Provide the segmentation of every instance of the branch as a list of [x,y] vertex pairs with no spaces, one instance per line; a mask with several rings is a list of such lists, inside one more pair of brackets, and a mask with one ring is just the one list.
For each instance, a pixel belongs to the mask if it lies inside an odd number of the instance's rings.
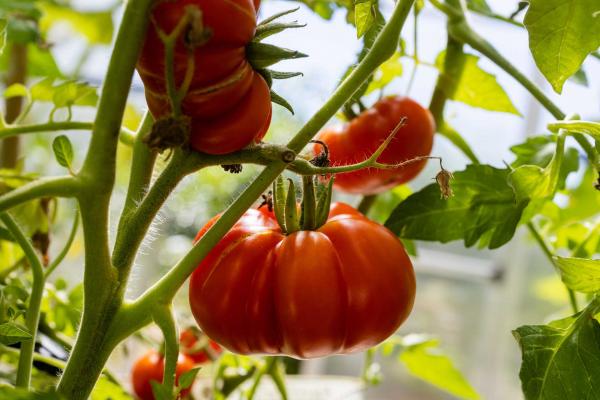
[[32,364],[40,315],[40,310],[44,287],[45,282],[45,278],[42,264],[31,242],[10,215],[6,213],[0,213],[0,219],[5,225],[24,252],[27,259],[31,267],[33,277],[33,281],[29,303],[25,316],[26,323],[25,324],[32,337],[29,341],[21,343],[21,350],[19,355],[19,359],[16,382],[17,387],[29,388],[31,377]]
[[29,183],[0,196],[0,212],[32,200],[45,197],[63,197],[68,198],[77,197],[80,192],[80,184],[76,177],[69,176],[62,177],[44,178]]
[[79,222],[80,218],[78,209],[76,209],[72,227],[68,238],[63,248],[59,254],[47,268],[45,274],[46,280],[55,270],[62,262],[70,250],[76,236],[79,226]]
[[[94,123],[90,122],[81,122],[68,121],[64,122],[53,122],[33,125],[11,126],[0,129],[0,139],[21,135],[45,132],[67,131],[71,130],[80,131],[91,131],[94,127]],[[120,127],[120,140],[125,144],[131,144],[134,140],[134,133],[124,127]]]
[[176,369],[179,353],[179,346],[178,331],[171,305],[157,306],[153,314],[153,319],[162,331],[165,345],[163,379],[162,384],[165,387],[169,388],[169,393],[174,393],[176,377]]

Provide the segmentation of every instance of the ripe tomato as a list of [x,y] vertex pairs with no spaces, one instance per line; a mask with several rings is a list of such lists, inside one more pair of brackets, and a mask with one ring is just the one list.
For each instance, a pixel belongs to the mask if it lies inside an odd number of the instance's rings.
[[202,364],[211,361],[222,352],[222,348],[217,343],[210,339],[208,340],[203,348],[198,348],[200,340],[196,332],[192,329],[186,329],[181,332],[180,337],[180,343],[182,347],[182,352],[192,359],[197,364]]
[[[191,147],[198,151],[213,154],[226,154],[260,141],[265,135],[271,120],[271,99],[269,86],[261,75],[254,71],[246,59],[245,47],[253,39],[257,23],[256,11],[260,2],[256,0],[229,0],[225,1],[203,0],[159,0],[152,11],[153,23],[150,27],[138,62],[137,69],[144,83],[148,106],[156,119],[169,116],[171,112],[166,88],[165,69],[165,48],[157,32],[157,28],[168,34],[172,32],[186,12],[187,7],[196,6],[201,10],[204,26],[212,32],[206,43],[194,49],[195,69],[189,90],[182,102],[182,113],[191,118]],[[188,52],[183,34],[176,44],[174,59],[174,74],[177,87],[182,85],[188,66]]]
[[[154,400],[152,389],[151,381],[162,383],[164,371],[164,356],[157,351],[153,349],[147,352],[144,356],[137,360],[133,367],[132,374],[132,382],[135,394],[142,400]],[[193,369],[195,365],[194,361],[189,357],[183,354],[179,354],[176,369],[176,376],[177,381],[181,375]],[[181,392],[181,398],[186,396],[191,392],[191,387]]]
[[[387,164],[395,164],[421,156],[427,156],[431,153],[436,126],[433,117],[430,112],[408,97],[388,97],[379,101],[371,108],[361,114],[345,125],[324,129],[318,137],[329,146],[331,165],[336,166],[354,164],[365,160],[376,151],[403,118],[407,117],[407,125],[400,129],[393,140],[377,161]],[[350,193],[369,195],[380,193],[398,185],[412,180],[426,165],[426,159],[400,168],[390,169],[379,169],[369,168],[336,175],[335,187]],[[320,145],[315,145],[315,152],[321,151]]]
[[[332,206],[328,221],[316,231],[299,231],[284,237],[273,215],[263,210],[249,210],[234,226],[200,264],[191,277],[189,295],[191,309],[199,325],[206,334],[231,351],[243,354],[282,354],[300,358],[310,358],[356,352],[374,346],[393,334],[408,316],[412,308],[415,294],[415,278],[412,265],[399,239],[384,227],[368,219],[350,206],[338,203]],[[199,232],[198,239],[207,231],[206,227]]]

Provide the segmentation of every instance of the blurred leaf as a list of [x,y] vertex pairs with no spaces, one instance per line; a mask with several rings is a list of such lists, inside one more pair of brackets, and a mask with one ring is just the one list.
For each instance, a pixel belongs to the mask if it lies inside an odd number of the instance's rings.
[[344,8],[348,10],[353,10],[354,0],[295,0],[305,4],[310,8],[318,15],[325,19],[329,19],[332,17],[334,10],[340,8]]
[[555,259],[561,273],[562,279],[565,285],[572,290],[584,293],[595,293],[600,291],[600,260],[593,260],[578,258],[568,258],[556,257]]
[[357,30],[357,37],[363,37],[367,31],[371,29],[371,28],[375,22],[376,17],[378,13],[377,6],[378,8],[378,0],[355,0],[355,23]]
[[72,166],[73,156],[73,148],[71,143],[68,137],[64,135],[60,135],[54,139],[52,146],[57,162],[62,166],[70,170],[71,170]]
[[485,0],[467,0],[467,4],[469,8],[470,9],[481,13],[486,14],[492,13],[492,10]]
[[[515,107],[507,94],[497,81],[495,76],[481,69],[478,65],[479,57],[469,54],[464,54],[464,70],[459,81],[454,77],[444,73],[441,77],[445,82],[441,87],[450,99],[464,103],[471,106],[491,111],[511,113],[517,115],[521,115]],[[437,58],[436,65],[440,71],[444,71],[445,50]]]
[[447,356],[443,354],[439,348],[439,342],[436,340],[430,340],[423,343],[419,343],[408,347],[400,353],[399,360],[405,364],[411,374],[461,399],[479,399],[479,396],[464,377]]
[[600,23],[598,23],[598,0],[529,0],[530,5],[525,17],[524,23],[529,33],[530,48],[537,65],[557,93],[561,93],[565,81],[579,70],[587,56],[600,47]]
[[455,196],[447,200],[441,199],[439,185],[433,184],[410,196],[395,209],[385,225],[400,237],[409,239],[435,241],[444,243],[463,238],[466,247],[470,247],[480,242],[480,246],[492,249],[502,246],[512,238],[516,229],[527,201],[517,202],[513,190],[507,183],[509,170],[483,165],[469,165],[466,170],[455,173],[451,183]]
[[30,392],[25,389],[19,389],[11,387],[0,386],[0,399],[21,400],[63,400],[62,397],[55,393],[50,393]]
[[174,396],[171,392],[170,388],[154,380],[151,380],[150,383],[152,388],[152,392],[155,400],[172,400]]
[[[54,59],[50,51],[46,49],[40,49],[38,45],[30,43],[27,46],[28,61],[27,70],[28,75],[32,77],[52,77],[56,78],[62,76]],[[10,52],[6,51],[0,55],[0,70],[5,71],[7,70],[9,55],[10,57]]]
[[27,18],[31,19],[36,20],[40,18],[42,14],[38,7],[38,0],[0,0],[0,15],[3,17],[18,15]]
[[49,77],[42,80],[33,85],[30,89],[32,101],[37,101],[52,102],[56,108],[75,106],[95,106],[98,100],[98,96],[95,88],[83,82],[71,81],[66,81],[61,83],[55,84],[55,78]]
[[18,83],[17,83],[10,86],[5,90],[4,95],[5,98],[22,97],[27,97],[29,96],[29,92],[27,88],[27,87],[22,84]]
[[6,30],[6,37],[8,42],[23,44],[38,44],[41,40],[41,36],[39,31],[37,22],[33,20],[15,17],[8,19]]
[[585,87],[589,87],[589,81],[586,73],[584,69],[580,68],[570,79],[572,82]]
[[114,31],[112,15],[111,11],[101,12],[86,12],[67,7],[45,2],[43,6],[44,15],[40,22],[41,29],[45,31],[52,25],[62,21],[69,23],[72,28],[83,35],[90,44],[102,44],[107,45],[111,43]]
[[26,328],[22,327],[17,324],[10,322],[0,324],[0,343],[4,345],[11,345],[22,342],[31,341],[33,336],[28,332]]
[[570,318],[554,322],[548,325],[528,326],[523,326],[517,329],[513,333],[522,350],[523,358],[520,374],[525,400],[577,400],[594,398],[598,392],[595,386],[600,380],[600,324],[592,317],[599,311],[598,300],[594,300],[584,311]]
[[106,378],[104,375],[98,381],[95,386],[91,394],[91,400],[131,400],[133,399],[122,387]]
[[389,84],[396,78],[402,76],[403,72],[403,66],[401,62],[401,55],[398,51],[394,55],[380,66],[375,73],[373,79],[369,85],[367,90],[365,94],[369,94],[377,90],[383,89]]
[[201,368],[195,368],[191,370],[186,372],[179,377],[179,382],[178,387],[183,390],[186,389],[190,388],[194,382]]

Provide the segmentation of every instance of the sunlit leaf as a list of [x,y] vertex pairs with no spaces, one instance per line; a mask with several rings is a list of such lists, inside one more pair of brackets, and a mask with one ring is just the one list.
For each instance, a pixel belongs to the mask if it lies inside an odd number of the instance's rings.
[[355,5],[355,24],[357,28],[357,35],[360,39],[373,25],[375,21],[377,13],[376,6],[377,8],[377,0],[356,0]]
[[27,87],[22,84],[18,83],[17,83],[10,86],[5,90],[4,95],[5,98],[22,97],[27,97],[29,96],[29,92],[27,88]]
[[98,380],[91,394],[91,400],[131,400],[132,398],[122,387],[103,376]]
[[111,43],[114,29],[113,25],[112,14],[110,11],[102,12],[85,12],[73,9],[69,7],[48,3],[43,4],[44,15],[40,22],[41,30],[46,30],[52,25],[58,22],[68,22],[72,28],[83,35],[91,44],[104,44],[106,45]]
[[557,93],[561,93],[565,81],[579,70],[584,60],[592,51],[596,51],[600,46],[600,23],[598,19],[600,8],[597,0],[531,0],[524,22],[529,34],[530,49],[538,67],[551,84]]
[[491,249],[497,248],[508,242],[514,234],[527,201],[518,202],[512,189],[507,182],[509,170],[483,165],[469,165],[466,170],[454,173],[454,178],[451,183],[455,196],[447,200],[441,198],[438,184],[433,184],[410,196],[395,209],[385,225],[402,238],[443,242],[443,243],[463,239],[466,246],[470,247],[478,243]]
[[10,322],[0,324],[0,343],[4,345],[10,345],[18,343],[32,340],[32,335],[28,332],[26,328],[22,327],[17,324]]
[[402,76],[403,72],[403,66],[401,62],[401,54],[397,51],[393,56],[381,65],[375,73],[373,79],[370,84],[365,94],[369,94],[374,91],[379,90],[385,88],[389,84],[396,78]]
[[570,400],[593,399],[598,392],[595,386],[600,380],[600,325],[593,317],[599,310],[597,299],[581,313],[571,318],[554,322],[548,325],[528,326],[523,326],[517,329],[513,333],[521,348],[523,355],[523,360],[520,373],[522,387],[526,400]]
[[573,290],[584,293],[595,293],[600,291],[600,260],[593,260],[578,258],[567,258],[557,257],[556,262],[561,272],[562,279],[566,286]]
[[[441,88],[450,99],[464,103],[471,106],[491,111],[510,113],[520,115],[519,111],[515,107],[507,94],[497,81],[495,76],[485,71],[478,66],[479,57],[469,54],[465,54],[464,59],[464,70],[459,80],[452,75],[444,74],[440,77],[443,81]],[[443,71],[445,56],[445,51],[438,56],[436,62],[436,66]]]
[[[31,43],[27,45],[27,72],[30,77],[61,77],[62,75],[49,49],[42,49],[36,44]],[[0,70],[5,71],[7,70],[10,52],[6,51],[0,55]]]

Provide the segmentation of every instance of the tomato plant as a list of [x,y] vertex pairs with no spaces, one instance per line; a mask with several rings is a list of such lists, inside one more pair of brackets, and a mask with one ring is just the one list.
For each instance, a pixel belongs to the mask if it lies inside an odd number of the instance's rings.
[[[435,123],[433,117],[429,111],[410,98],[396,96],[384,98],[346,124],[325,129],[317,137],[327,145],[332,165],[346,165],[362,162],[384,142],[394,128],[404,120],[406,125],[400,129],[378,159],[381,163],[396,164],[431,155],[435,130]],[[427,162],[426,158],[404,166],[392,169],[379,169],[369,168],[347,173],[341,173],[336,176],[336,186],[342,190],[351,193],[369,195],[380,193],[411,180],[422,170]],[[315,145],[315,151],[322,152],[321,145]]]
[[[209,385],[209,395],[217,399],[259,397],[267,376],[283,400],[293,388],[299,398],[317,381],[302,374],[312,365],[300,359],[364,351],[363,372],[353,392],[407,373],[431,385],[417,387],[419,397],[440,397],[434,387],[460,399],[514,398],[520,383],[525,400],[594,399],[600,382],[600,269],[597,258],[600,251],[600,134],[597,99],[589,94],[597,84],[600,37],[598,0],[503,2],[492,0],[417,0],[297,1],[301,10],[280,9],[283,2],[250,0],[132,0],[115,5],[69,1],[0,1],[0,67],[4,108],[0,120],[0,398],[78,400],[128,399],[134,394],[168,400]],[[133,349],[153,343],[160,331],[165,354],[149,351],[134,367],[133,386],[120,378],[131,371]],[[208,337],[186,330],[192,318],[179,295],[190,277],[190,311]],[[494,283],[474,289],[444,290],[463,275]],[[345,41],[326,32],[348,22],[358,37]],[[403,387],[390,398],[411,396],[412,381],[403,377],[397,386],[384,383],[383,390]],[[306,55],[288,47],[315,43],[312,64],[293,61]],[[539,265],[554,275],[539,283],[531,280]],[[270,68],[285,60],[301,71],[284,73]],[[346,65],[350,46],[361,46],[356,58]],[[542,73],[533,77],[521,67],[528,62]],[[297,203],[295,184],[303,185],[303,200]],[[355,368],[356,358],[343,358],[344,367]],[[300,112],[292,117],[271,103]],[[509,332],[515,321],[531,321]],[[288,87],[276,81],[296,77]],[[538,252],[525,260],[527,246]],[[441,349],[459,357],[457,365]],[[520,351],[520,370],[507,360],[517,360]],[[470,306],[484,311],[475,318]],[[498,269],[494,260],[511,265]],[[432,330],[435,335],[409,333]]]

